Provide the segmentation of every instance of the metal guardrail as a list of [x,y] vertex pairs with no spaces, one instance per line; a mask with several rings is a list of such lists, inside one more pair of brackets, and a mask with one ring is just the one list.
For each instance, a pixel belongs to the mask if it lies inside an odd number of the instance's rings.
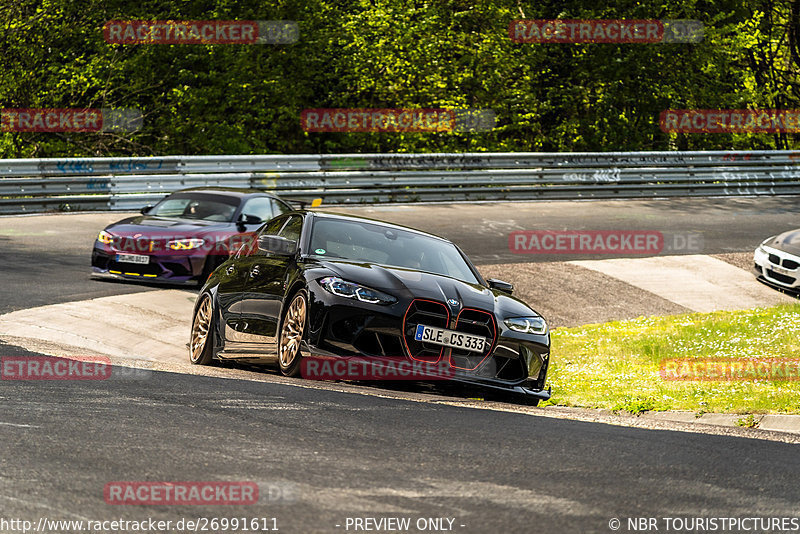
[[367,154],[226,156],[173,156],[141,158],[0,159],[0,213],[93,210],[133,210],[156,201],[174,190],[199,186],[225,186],[261,188],[295,198],[323,197],[325,205],[400,202],[640,198],[685,196],[800,195],[800,151],[711,151],[699,152],[503,153]]

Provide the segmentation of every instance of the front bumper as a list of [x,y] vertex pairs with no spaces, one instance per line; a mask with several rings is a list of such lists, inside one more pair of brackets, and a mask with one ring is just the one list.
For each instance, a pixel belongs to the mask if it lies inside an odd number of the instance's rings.
[[[456,350],[427,344],[423,347],[409,342],[418,321],[407,313],[413,302],[399,302],[393,305],[352,304],[323,290],[311,291],[308,348],[312,356],[340,358],[395,359],[444,365],[449,371],[452,380],[548,400],[550,394],[545,385],[549,360],[550,342],[548,334],[542,335],[523,334],[507,329],[501,321],[494,317],[491,326],[494,330],[491,347],[486,354],[477,354],[471,359],[458,354]],[[482,328],[470,319],[470,325],[457,324],[454,329],[467,332],[469,327]],[[426,324],[435,321],[434,310],[423,310],[427,315]]]
[[456,378],[456,380],[460,382],[478,386],[482,388],[490,389],[500,391],[504,393],[513,394],[538,399],[544,401],[551,399],[551,388],[543,389],[539,389],[527,385],[510,387],[504,387],[489,383]]
[[[484,378],[449,367],[450,374],[446,371],[431,378],[417,378],[397,373],[385,374],[375,373],[370,377],[366,377],[360,374],[356,376],[348,376],[346,372],[339,373],[333,372],[323,378],[316,377],[321,380],[371,382],[407,380],[421,382],[427,382],[432,380],[439,384],[444,381],[455,382],[497,392],[542,400],[548,400],[551,396],[551,389],[543,387],[546,376],[547,361],[537,375],[536,379],[526,379],[516,385],[507,381]],[[332,362],[341,361],[346,362],[352,359],[363,361],[370,358],[354,356],[346,356],[328,351],[304,342],[303,349],[309,358],[329,361],[328,370],[336,370],[336,365]],[[373,357],[376,362],[384,361],[390,358]],[[396,358],[391,358],[395,361],[387,364],[397,366]],[[413,361],[409,358],[404,356],[404,361],[408,363]],[[347,365],[342,365],[341,370],[347,369]],[[356,369],[364,368],[356,364]],[[312,378],[305,374],[304,378]],[[410,365],[404,369],[411,369]],[[442,369],[435,365],[435,369]]]
[[769,247],[759,247],[754,254],[754,260],[753,271],[758,278],[774,286],[796,292],[800,292],[800,257]]
[[146,254],[149,258],[149,263],[141,264],[117,262],[117,252],[112,250],[104,250],[96,246],[93,251],[91,262],[93,278],[102,278],[153,283],[180,284],[193,285],[200,281],[206,261],[206,254]]

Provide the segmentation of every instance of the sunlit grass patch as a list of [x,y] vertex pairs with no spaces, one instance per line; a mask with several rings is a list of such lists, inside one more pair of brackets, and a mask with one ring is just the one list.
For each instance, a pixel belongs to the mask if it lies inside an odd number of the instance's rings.
[[661,363],[669,359],[734,359],[747,361],[780,358],[800,358],[800,304],[786,304],[773,307],[740,311],[644,318],[552,330],[552,358],[548,381],[553,389],[553,401],[557,404],[623,410],[635,413],[654,410],[688,410],[697,412],[758,413],[800,413],[800,376],[793,376],[793,380],[756,379],[713,381],[672,381],[661,378]]

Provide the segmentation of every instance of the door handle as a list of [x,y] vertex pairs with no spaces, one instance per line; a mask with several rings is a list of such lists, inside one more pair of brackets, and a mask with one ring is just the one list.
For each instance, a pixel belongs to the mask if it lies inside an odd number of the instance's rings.
[[225,272],[226,272],[226,274],[230,275],[234,272],[235,268],[236,267],[232,265],[228,267],[227,268]]
[[250,277],[254,277],[260,274],[260,268],[259,266],[255,266],[251,269],[250,273]]

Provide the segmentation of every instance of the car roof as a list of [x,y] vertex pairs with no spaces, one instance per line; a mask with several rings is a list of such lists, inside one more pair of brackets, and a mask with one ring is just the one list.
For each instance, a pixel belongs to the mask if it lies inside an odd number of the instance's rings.
[[413,228],[384,221],[361,216],[349,215],[331,212],[312,210],[296,210],[296,212],[309,214],[317,218],[348,220],[358,222],[366,222],[378,225],[410,232],[420,235],[444,241],[448,243],[452,243],[452,241],[443,237]]

